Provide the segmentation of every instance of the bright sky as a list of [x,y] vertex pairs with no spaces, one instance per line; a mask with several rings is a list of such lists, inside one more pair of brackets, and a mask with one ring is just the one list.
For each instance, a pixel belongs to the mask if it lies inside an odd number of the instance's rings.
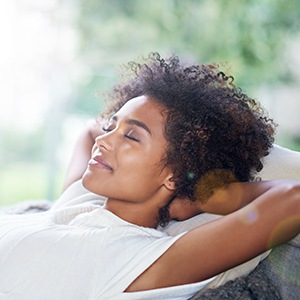
[[72,10],[63,8],[59,0],[1,0],[0,5],[0,34],[1,38],[0,59],[0,126],[15,126],[29,129],[38,125],[45,116],[44,114],[50,106],[57,105],[71,96],[70,77],[76,44],[76,37],[70,25],[72,20]]

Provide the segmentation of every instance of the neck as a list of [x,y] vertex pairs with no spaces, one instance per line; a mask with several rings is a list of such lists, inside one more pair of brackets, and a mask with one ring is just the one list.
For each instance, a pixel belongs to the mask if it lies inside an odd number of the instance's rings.
[[156,228],[158,224],[159,220],[159,212],[162,207],[168,202],[168,200],[161,202],[164,204],[159,204],[155,201],[151,201],[138,203],[121,200],[112,199],[108,198],[103,207],[116,215],[122,219],[130,223],[145,227]]

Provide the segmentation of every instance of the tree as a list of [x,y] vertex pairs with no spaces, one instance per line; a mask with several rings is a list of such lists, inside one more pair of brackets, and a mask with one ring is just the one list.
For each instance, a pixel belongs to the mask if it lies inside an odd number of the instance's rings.
[[[78,0],[78,17],[76,21],[80,37],[80,57],[87,75],[83,83],[79,86],[76,104],[82,111],[95,112],[96,101],[91,94],[98,91],[102,92],[114,82],[116,74],[112,72],[116,66],[151,51],[158,51],[164,54],[176,53],[187,58],[203,62],[228,62],[232,69],[228,69],[238,78],[238,84],[249,89],[261,83],[273,83],[292,80],[291,74],[285,67],[282,54],[285,50],[285,43],[298,33],[300,18],[300,4],[298,0],[233,0],[229,1],[209,0],[190,0],[186,1],[176,0],[155,0],[151,1],[135,0]],[[87,95],[91,97],[88,102]]]

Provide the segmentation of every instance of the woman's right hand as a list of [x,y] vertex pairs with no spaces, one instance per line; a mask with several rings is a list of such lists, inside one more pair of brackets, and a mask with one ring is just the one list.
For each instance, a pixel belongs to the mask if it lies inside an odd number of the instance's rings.
[[64,191],[68,187],[74,182],[80,179],[84,173],[86,169],[89,159],[90,161],[92,149],[95,142],[95,138],[100,135],[104,134],[103,127],[107,121],[104,119],[99,117],[96,119],[92,119],[88,121],[86,126],[81,133],[78,138],[75,144],[68,167],[63,188]]

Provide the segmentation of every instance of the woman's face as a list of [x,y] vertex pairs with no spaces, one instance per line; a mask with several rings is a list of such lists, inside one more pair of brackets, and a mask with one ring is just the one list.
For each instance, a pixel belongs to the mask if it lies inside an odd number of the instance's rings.
[[166,111],[165,107],[150,97],[148,96],[141,96],[130,100],[114,115],[110,119],[104,129],[106,133],[97,137],[92,153],[92,158],[83,177],[83,183],[86,188],[94,193],[105,196],[109,199],[138,203],[144,202],[156,197],[161,189],[165,188],[169,189],[172,186],[169,185],[172,174],[168,167],[163,167],[161,161],[165,155],[167,142],[164,137],[164,125],[165,119],[163,111]]

